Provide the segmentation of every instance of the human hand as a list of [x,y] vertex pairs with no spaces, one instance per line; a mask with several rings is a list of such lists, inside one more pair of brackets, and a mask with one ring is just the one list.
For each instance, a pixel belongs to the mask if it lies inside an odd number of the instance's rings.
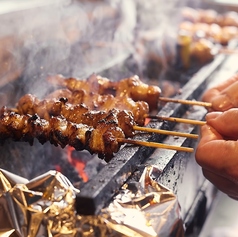
[[223,112],[211,112],[206,115],[206,125],[201,127],[201,138],[198,144],[196,151],[195,157],[197,162],[202,168],[204,176],[220,190],[228,195],[233,198],[238,200],[238,132],[238,109],[234,108]]
[[213,107],[209,108],[209,111],[225,111],[231,108],[237,108],[238,106],[238,73],[230,78],[226,81],[210,89],[209,89],[203,94],[202,99],[204,101],[209,102],[213,105],[211,106]]

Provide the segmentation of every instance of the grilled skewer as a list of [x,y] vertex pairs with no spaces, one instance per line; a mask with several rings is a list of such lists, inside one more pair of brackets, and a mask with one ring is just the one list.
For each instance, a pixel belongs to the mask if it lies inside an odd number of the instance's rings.
[[[55,92],[44,100],[40,100],[36,97],[34,95],[28,94],[25,95],[20,98],[16,106],[17,111],[24,114],[29,113],[31,114],[36,113],[41,117],[46,118],[52,115],[63,113],[63,115],[67,114],[67,116],[73,117],[74,121],[76,118],[75,114],[79,115],[86,112],[93,111],[96,113],[96,111],[104,111],[103,113],[107,112],[107,113],[115,108],[122,111],[128,111],[128,113],[132,114],[135,122],[138,126],[143,126],[145,121],[144,114],[149,112],[148,104],[145,102],[140,102],[135,103],[134,101],[127,99],[118,100],[118,101],[114,98],[105,98],[105,104],[102,100],[101,96],[99,95],[92,98],[89,97],[85,98],[86,94],[81,96],[81,91],[75,92],[70,96],[60,90]],[[92,103],[97,104],[97,106],[92,106]],[[103,107],[98,104],[103,103]],[[77,101],[74,100],[78,97]],[[78,122],[77,120],[72,122]],[[63,97],[60,96],[63,95]]]
[[[127,141],[123,132],[115,123],[100,122],[96,128],[83,124],[71,123],[64,118],[59,116],[57,117],[52,117],[48,120],[43,119],[36,115],[21,115],[15,112],[11,112],[5,107],[3,107],[0,113],[0,143],[4,143],[8,139],[12,139],[15,141],[21,141],[28,142],[32,145],[36,137],[42,145],[48,141],[55,146],[60,145],[63,149],[67,144],[73,147],[77,150],[88,150],[91,154],[96,153],[99,157],[108,161],[112,158],[114,153],[118,151],[123,143],[127,143]],[[128,142],[137,145],[149,146],[150,142],[139,142],[131,140]],[[167,145],[163,147],[159,145],[159,147],[169,149],[176,149],[176,147]],[[189,149],[177,147],[178,150],[181,150],[191,152],[191,148]],[[155,145],[153,142],[151,146]]]
[[137,126],[136,121],[135,121],[131,112],[126,110],[122,110],[114,109],[107,111],[97,111],[89,110],[84,104],[80,104],[74,105],[67,102],[67,99],[63,98],[59,100],[47,99],[49,100],[39,100],[34,96],[30,94],[27,94],[20,99],[15,111],[21,114],[29,114],[33,115],[36,114],[40,117],[49,120],[53,116],[63,116],[69,121],[75,123],[79,123],[86,124],[95,128],[97,127],[99,122],[110,123],[115,123],[121,128],[125,135],[125,137],[131,137],[135,135],[135,131],[141,131],[153,133],[158,133],[168,135],[179,136],[197,139],[198,137],[197,135],[184,133],[144,127]]
[[116,98],[120,98],[117,100],[121,100],[124,98],[129,98],[136,102],[143,101],[148,104],[151,111],[158,108],[158,100],[161,93],[161,89],[157,86],[154,86],[146,84],[141,81],[137,75],[117,81],[111,81],[108,79],[95,74],[93,74],[85,80],[80,80],[77,78],[66,78],[61,75],[59,75],[48,77],[48,81],[53,84],[69,89],[71,91],[78,91],[83,89],[87,93],[92,92],[98,95],[112,95]]
[[[93,97],[101,95],[106,97],[110,95],[112,100],[125,100],[129,98],[135,102],[135,103],[144,101],[144,102],[148,103],[149,110],[152,111],[158,108],[158,104],[160,101],[165,102],[169,102],[185,104],[190,105],[195,105],[207,107],[212,107],[211,103],[202,102],[202,101],[176,99],[164,97],[161,96],[161,89],[157,86],[148,85],[140,80],[138,76],[135,76],[123,79],[119,81],[111,81],[108,79],[94,74],[85,80],[81,80],[77,78],[66,78],[61,75],[52,76],[48,78],[48,81],[56,85],[64,87],[73,92],[76,91],[84,90],[84,93],[88,93],[88,97],[89,95],[93,101]],[[88,100],[89,99],[85,99],[86,105]],[[90,96],[89,91],[93,92]],[[144,115],[147,112],[143,111]],[[112,103],[110,100],[109,104]]]
[[43,119],[36,115],[21,115],[15,112],[9,112],[6,108],[2,108],[0,115],[0,142],[3,143],[6,139],[10,138],[16,141],[23,141],[28,142],[32,145],[35,137],[42,144],[48,141],[55,146],[61,146],[63,149],[67,144],[73,147],[77,150],[88,150],[89,152],[98,154],[100,158],[104,158],[108,159],[112,157],[113,153],[119,150],[121,143],[117,143],[117,138],[125,138],[124,132],[114,123],[98,123],[98,127],[94,128],[85,124],[73,123],[68,121],[63,117],[60,116],[56,117],[52,117],[48,120]]
[[134,135],[133,125],[135,125],[135,122],[133,116],[130,111],[114,109],[107,111],[101,111],[91,110],[83,104],[78,104],[74,105],[68,102],[66,98],[54,99],[40,100],[36,97],[30,94],[27,94],[20,98],[16,108],[16,112],[20,114],[29,114],[33,115],[36,114],[40,117],[49,120],[53,116],[62,116],[66,118],[70,122],[86,124],[95,128],[100,121],[113,123],[111,122],[117,123],[119,127],[123,130],[127,137],[130,137]]
[[[33,95],[28,94],[24,96],[19,100],[16,109],[11,109],[3,108],[0,114],[0,142],[4,142],[6,139],[11,138],[17,140],[28,141],[31,145],[35,137],[42,144],[48,141],[56,146],[60,145],[62,148],[69,144],[77,150],[87,149],[90,153],[96,153],[99,157],[109,161],[113,156],[113,154],[119,150],[121,145],[125,143],[146,146],[158,147],[175,150],[191,152],[192,149],[184,148],[162,144],[152,143],[144,141],[138,141],[126,138],[134,136],[135,131],[156,132],[164,134],[194,138],[198,137],[197,135],[147,128],[140,128],[138,124],[144,125],[144,115],[148,113],[150,105],[154,106],[154,98],[159,96],[161,90],[157,87],[151,87],[143,83],[136,77],[125,79],[121,81],[122,88],[107,79],[99,81],[95,75],[90,78],[90,87],[93,86],[97,88],[97,93],[91,93],[73,86],[74,90],[64,89],[55,91],[44,100],[41,101]],[[111,94],[99,95],[98,93],[102,93],[110,91],[116,94]],[[67,81],[68,84],[75,82],[75,79]],[[137,103],[133,99],[137,98],[142,100]],[[120,108],[124,108],[126,103],[126,110],[120,110]],[[100,111],[91,110],[96,107]],[[85,83],[86,88],[89,83]],[[140,90],[136,92],[135,88]],[[107,108],[102,111],[101,108]]]

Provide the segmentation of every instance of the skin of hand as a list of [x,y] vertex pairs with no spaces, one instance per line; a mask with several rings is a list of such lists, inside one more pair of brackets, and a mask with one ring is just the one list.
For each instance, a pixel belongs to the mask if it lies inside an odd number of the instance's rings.
[[203,95],[202,98],[203,101],[212,103],[212,107],[207,110],[212,111],[225,111],[231,108],[237,108],[238,106],[238,74],[236,74],[224,82],[220,84],[219,85],[207,90]]
[[238,109],[234,108],[223,112],[211,112],[206,115],[206,125],[201,126],[201,137],[197,147],[195,157],[197,162],[202,168],[204,176],[220,190],[225,193],[232,198],[238,200],[238,132]]

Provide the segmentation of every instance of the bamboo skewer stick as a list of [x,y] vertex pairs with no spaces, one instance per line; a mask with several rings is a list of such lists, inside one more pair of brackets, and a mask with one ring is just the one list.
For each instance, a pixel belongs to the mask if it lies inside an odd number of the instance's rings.
[[212,104],[208,102],[197,101],[193,100],[186,100],[178,99],[163,97],[159,97],[160,102],[161,101],[168,102],[180,103],[183,104],[192,105],[196,105],[206,107],[212,107]]
[[145,115],[146,118],[157,119],[159,119],[169,121],[183,123],[197,125],[204,125],[207,123],[204,121],[197,120],[187,119],[172,117],[168,117],[156,115]]
[[198,138],[198,135],[196,134],[185,133],[172,131],[157,129],[147,127],[133,126],[133,129],[139,131],[151,132],[156,133],[168,135],[184,137],[196,139]]
[[118,142],[131,144],[143,146],[158,148],[173,150],[180,151],[188,152],[192,152],[195,150],[192,148],[186,147],[182,147],[178,146],[165,144],[153,142],[146,141],[134,140],[121,138],[117,138],[117,140]]

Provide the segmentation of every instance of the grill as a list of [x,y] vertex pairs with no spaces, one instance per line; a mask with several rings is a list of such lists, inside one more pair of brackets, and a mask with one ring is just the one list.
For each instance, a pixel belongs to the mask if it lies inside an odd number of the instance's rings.
[[[117,192],[120,187],[136,169],[139,166],[145,162],[149,157],[153,156],[154,149],[146,147],[139,148],[137,147],[126,146],[120,151],[116,155],[99,173],[96,178],[87,183],[83,188],[77,198],[77,209],[80,214],[93,214],[98,213],[108,200]],[[224,57],[219,58],[210,65],[199,72],[183,87],[183,92],[180,98],[183,99],[197,99],[205,87],[209,77],[220,64]],[[189,109],[185,106],[180,104],[167,104],[160,110],[159,114],[169,117],[183,117]],[[165,159],[168,164],[172,160],[174,156],[181,157],[176,159],[185,159],[190,154],[172,154],[175,152],[163,152],[159,160],[164,160]],[[152,122],[151,127],[164,129],[167,130],[174,130],[174,123],[163,122],[165,123],[157,122]],[[161,135],[153,135],[149,137],[140,137],[139,139],[157,142],[164,142],[165,137]],[[191,140],[182,139],[178,141],[169,141],[169,144],[176,144],[194,147]],[[201,120],[205,112],[200,111],[199,116]],[[194,128],[190,128],[190,133],[194,132]],[[153,158],[149,161],[155,160],[157,158]]]
[[[99,213],[102,208],[108,205],[124,183],[134,180],[138,180],[144,167],[148,165],[156,165],[159,169],[157,180],[177,194],[181,206],[182,216],[188,233],[194,230],[194,226],[201,226],[213,199],[216,191],[203,177],[200,169],[196,164],[193,153],[178,152],[164,149],[159,149],[129,145],[123,146],[110,162],[106,163],[93,156],[83,152],[77,152],[77,159],[85,165],[84,169],[87,170],[89,181],[84,180],[66,157],[69,151],[67,149],[55,148],[48,144],[43,146],[36,142],[31,148],[28,144],[16,143],[9,141],[3,148],[1,156],[1,167],[10,171],[32,178],[49,169],[55,169],[59,164],[62,172],[81,190],[76,199],[76,212],[81,215],[94,215]],[[176,76],[181,83],[182,94],[175,96],[179,99],[198,100],[205,89],[238,71],[232,62],[236,56],[217,55],[213,61],[192,72],[182,73],[169,72],[162,76],[166,79]],[[34,93],[39,85],[44,83],[41,79],[45,74],[37,68],[30,69],[26,66],[17,76],[11,78],[2,76],[1,85],[1,91],[2,105],[14,105],[15,101],[9,94],[14,92],[17,98],[27,92]],[[112,59],[96,65],[95,60],[86,66],[92,66],[93,70],[100,75],[111,78],[113,74],[116,79],[127,77],[128,73],[141,72],[141,63],[136,63],[132,48],[123,45],[123,53],[119,54],[110,47],[106,51]],[[206,113],[205,107],[191,106],[174,103],[161,104],[158,115],[169,117],[180,117],[199,120],[203,120]],[[135,137],[142,140],[196,148],[197,142],[187,138],[169,137],[159,134],[142,134]],[[157,121],[151,120],[148,127],[192,133],[199,133],[198,126],[178,124],[173,122]],[[54,68],[56,73],[64,72],[70,76],[78,75],[82,77],[87,76],[91,73],[90,67],[80,71],[72,67],[63,70],[60,66],[65,62],[70,64],[76,61],[79,66],[84,64],[72,55],[67,58],[63,58]],[[93,54],[86,55],[92,57],[96,51],[99,56],[103,49],[105,54],[105,47],[93,48],[83,40],[79,44]],[[17,58],[18,62],[26,64],[32,60],[32,47],[24,48],[24,58]],[[40,79],[31,89],[26,86],[33,72]],[[44,46],[37,57],[44,65]],[[50,89],[45,84],[45,91],[41,91],[43,94]],[[117,23],[111,20],[109,27]],[[236,42],[229,47],[236,48]],[[73,42],[72,51],[77,44]],[[100,57],[96,57],[96,62],[100,61]],[[46,168],[44,162],[50,163]],[[43,70],[48,71],[45,64]],[[71,5],[68,7],[72,13]],[[62,43],[61,48],[66,49]],[[26,161],[22,165],[21,160]],[[14,168],[18,163],[18,169]],[[50,47],[54,51],[54,46]]]

